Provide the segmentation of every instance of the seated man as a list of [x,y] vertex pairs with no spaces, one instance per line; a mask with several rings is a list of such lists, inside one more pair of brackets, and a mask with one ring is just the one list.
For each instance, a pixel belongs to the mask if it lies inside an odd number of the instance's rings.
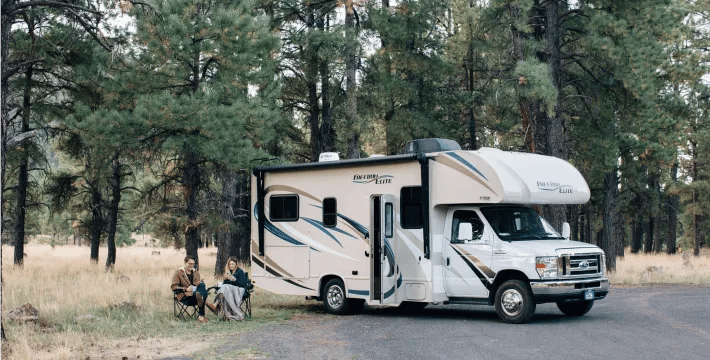
[[230,257],[227,263],[224,280],[218,284],[219,289],[217,292],[217,296],[216,300],[222,308],[225,317],[230,320],[236,320],[240,321],[244,319],[244,315],[240,308],[248,283],[248,279],[245,272],[238,267],[236,257]]
[[206,305],[213,313],[217,313],[216,307],[212,304],[206,304],[208,292],[200,277],[199,273],[195,268],[195,261],[193,257],[188,255],[184,260],[184,266],[178,269],[173,276],[171,288],[174,291],[181,288],[184,292],[178,294],[177,297],[182,303],[189,306],[198,305],[198,322],[207,322],[208,320],[204,317],[205,313],[204,309]]

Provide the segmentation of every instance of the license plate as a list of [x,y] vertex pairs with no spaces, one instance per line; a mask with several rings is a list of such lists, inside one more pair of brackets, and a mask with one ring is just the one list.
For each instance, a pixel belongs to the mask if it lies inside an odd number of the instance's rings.
[[587,300],[594,300],[595,296],[594,294],[594,290],[592,289],[586,289],[584,292],[584,299]]

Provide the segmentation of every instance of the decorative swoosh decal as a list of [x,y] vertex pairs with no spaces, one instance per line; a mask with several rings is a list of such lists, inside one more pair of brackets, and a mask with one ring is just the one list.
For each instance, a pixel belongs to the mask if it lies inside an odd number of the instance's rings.
[[454,152],[447,152],[446,154],[457,160],[462,163],[482,177],[487,181],[488,181],[487,177],[482,173],[473,165],[469,162]]
[[345,221],[349,224],[364,236],[365,239],[369,238],[369,232],[366,227],[347,217],[339,213],[338,212],[337,216]]
[[342,247],[344,247],[343,246],[337,238],[325,228],[323,223],[313,219],[303,217],[302,219],[320,230],[330,237]]
[[369,290],[350,290],[349,288],[348,292],[349,294],[365,296],[369,296],[370,293]]
[[397,279],[397,284],[392,286],[393,287],[386,292],[385,291],[384,297],[385,299],[393,295],[395,291],[395,289],[400,287],[402,283],[402,276],[400,273],[400,276],[398,280]]
[[470,259],[459,251],[456,247],[452,246],[452,247],[477,276],[481,282],[489,291],[492,289],[492,285],[488,278],[475,266],[471,259]]

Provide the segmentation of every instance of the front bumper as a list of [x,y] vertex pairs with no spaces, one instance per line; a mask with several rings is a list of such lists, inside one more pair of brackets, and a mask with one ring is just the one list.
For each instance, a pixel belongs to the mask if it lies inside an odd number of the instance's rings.
[[541,303],[562,301],[571,300],[583,300],[585,290],[590,289],[594,289],[594,299],[597,300],[603,299],[608,293],[609,289],[609,282],[608,278],[600,278],[565,280],[541,281],[531,282],[530,284],[536,303]]

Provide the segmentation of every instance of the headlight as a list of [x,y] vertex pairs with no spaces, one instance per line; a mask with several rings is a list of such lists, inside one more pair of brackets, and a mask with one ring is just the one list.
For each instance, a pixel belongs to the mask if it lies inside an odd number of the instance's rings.
[[553,256],[549,256],[545,257],[536,257],[536,269],[541,279],[553,279],[558,277],[558,258]]

